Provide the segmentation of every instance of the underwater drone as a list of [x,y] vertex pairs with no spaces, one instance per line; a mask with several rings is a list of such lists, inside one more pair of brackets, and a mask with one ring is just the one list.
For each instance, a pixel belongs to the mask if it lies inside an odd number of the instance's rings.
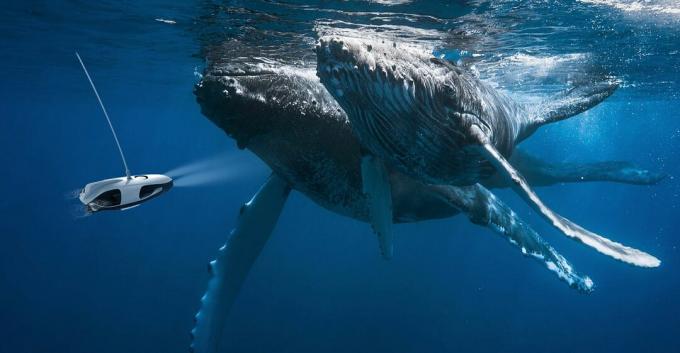
[[172,188],[173,184],[173,179],[165,175],[158,174],[136,175],[131,175],[122,149],[110,119],[96,88],[79,54],[76,51],[76,56],[82,67],[93,90],[110,128],[122,160],[126,176],[98,181],[87,184],[80,192],[79,199],[86,207],[88,212],[95,212],[105,210],[125,210],[138,206],[142,203],[156,197]]

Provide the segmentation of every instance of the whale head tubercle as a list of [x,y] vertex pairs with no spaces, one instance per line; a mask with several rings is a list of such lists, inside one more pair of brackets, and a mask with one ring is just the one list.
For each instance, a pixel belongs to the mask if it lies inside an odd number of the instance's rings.
[[423,96],[432,96],[439,87],[437,75],[445,76],[445,70],[432,66],[430,62],[431,57],[428,53],[403,43],[391,42],[384,40],[372,40],[348,37],[337,37],[327,36],[320,39],[316,48],[317,58],[317,74],[323,83],[342,105],[364,105],[369,102],[382,104],[392,103],[390,108],[398,110],[407,109],[412,106],[418,92]]

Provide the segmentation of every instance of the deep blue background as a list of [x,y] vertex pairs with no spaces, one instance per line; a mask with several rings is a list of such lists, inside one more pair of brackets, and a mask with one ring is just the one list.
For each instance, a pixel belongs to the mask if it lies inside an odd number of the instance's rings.
[[[194,160],[221,153],[248,154],[202,116],[191,92],[203,62],[194,56],[198,46],[180,25],[193,17],[192,7],[112,2],[97,7],[77,2],[61,4],[38,2],[28,5],[10,3],[2,10],[0,72],[0,161],[3,168],[0,190],[0,352],[186,352],[193,318],[208,279],[207,265],[234,225],[237,211],[266,178],[266,172],[207,187],[175,189],[161,198],[130,211],[75,218],[65,194],[91,181],[121,175],[121,166],[108,129],[73,52],[78,49],[89,68],[115,124],[133,172],[160,173]],[[676,116],[680,105],[673,94],[644,97],[629,86],[589,113],[541,130],[525,147],[544,158],[557,161],[623,159],[670,174],[661,184],[652,187],[596,183],[539,189],[539,193],[554,209],[593,230],[656,255],[663,261],[659,269],[636,269],[600,255],[556,233],[508,190],[497,193],[598,286],[593,295],[578,294],[490,231],[470,224],[465,217],[396,226],[395,259],[382,261],[369,226],[328,212],[294,192],[270,241],[252,271],[229,318],[222,350],[232,352],[524,352],[529,351],[572,352],[671,352],[680,350],[680,267],[678,227],[680,124]],[[178,27],[153,20],[168,13],[178,20]]]

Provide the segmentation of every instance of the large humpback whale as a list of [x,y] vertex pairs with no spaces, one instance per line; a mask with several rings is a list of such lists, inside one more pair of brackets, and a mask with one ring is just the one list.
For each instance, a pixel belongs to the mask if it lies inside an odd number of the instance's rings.
[[[321,206],[339,214],[369,222],[369,202],[363,191],[361,172],[362,147],[354,134],[346,114],[320,82],[312,68],[274,67],[228,63],[213,63],[206,69],[204,77],[195,87],[195,94],[203,114],[236,141],[239,147],[250,150],[271,167],[273,174],[256,195],[242,209],[236,227],[214,261],[210,263],[211,278],[196,318],[192,346],[195,352],[216,352],[220,334],[230,308],[251,266],[264,246],[290,191],[297,190]],[[493,175],[472,186],[457,186],[426,183],[388,166],[387,170],[395,223],[422,221],[464,214],[473,222],[504,237],[524,255],[536,260],[573,288],[585,292],[593,290],[593,283],[590,278],[576,272],[571,264],[548,244],[524,221],[487,189],[510,186],[506,181]],[[527,178],[531,184],[544,186],[567,182],[608,181],[636,184],[654,184],[664,176],[635,167],[627,162],[575,163],[566,164],[547,163],[516,149],[510,160]],[[571,96],[575,106],[587,100],[587,96]]]
[[460,68],[407,45],[347,37],[323,37],[317,46],[317,72],[322,82],[346,112],[355,133],[366,151],[362,164],[363,186],[371,202],[371,222],[386,253],[391,251],[391,208],[389,179],[385,178],[385,164],[423,182],[439,184],[474,185],[496,172],[507,180],[521,197],[552,225],[564,234],[616,259],[641,267],[656,267],[661,263],[657,258],[644,252],[613,241],[587,230],[558,214],[545,205],[519,171],[508,160],[517,144],[545,124],[565,119],[600,102],[614,91],[616,83],[587,86],[581,100],[562,99],[540,106],[533,110],[527,109]]

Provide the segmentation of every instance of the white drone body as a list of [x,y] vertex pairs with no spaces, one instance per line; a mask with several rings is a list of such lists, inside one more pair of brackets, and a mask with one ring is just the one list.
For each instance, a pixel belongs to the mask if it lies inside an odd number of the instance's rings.
[[87,184],[81,191],[79,197],[80,201],[86,206],[89,212],[94,212],[102,210],[126,210],[137,206],[144,202],[156,197],[170,189],[173,185],[173,180],[168,176],[157,174],[152,174],[148,175],[141,175],[108,179]]
[[126,176],[98,181],[87,184],[81,191],[79,195],[79,199],[86,207],[88,212],[95,212],[103,210],[126,210],[137,206],[144,202],[156,197],[170,189],[173,185],[173,180],[169,176],[158,174],[136,175],[131,175],[124,155],[111,121],[95,86],[82,60],[77,52],[75,53],[91,85],[104,114],[107,120],[120,154],[125,170]]

